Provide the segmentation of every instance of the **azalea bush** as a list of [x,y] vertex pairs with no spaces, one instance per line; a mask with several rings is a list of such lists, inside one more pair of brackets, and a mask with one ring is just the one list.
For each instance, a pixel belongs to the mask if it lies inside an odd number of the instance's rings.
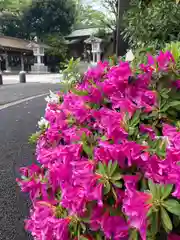
[[36,151],[37,165],[21,168],[22,178],[17,180],[23,192],[28,192],[32,202],[32,207],[29,218],[26,220],[25,227],[36,240],[102,240],[106,239],[117,240],[134,240],[138,239],[147,240],[164,239],[173,240],[180,239],[180,120],[180,96],[179,92],[180,84],[180,72],[172,54],[168,52],[162,52],[156,57],[148,56],[147,64],[140,64],[138,73],[131,68],[128,62],[123,61],[112,67],[108,62],[100,63],[94,68],[88,70],[84,77],[83,82],[77,85],[66,94],[58,93],[52,93],[47,99],[47,105],[44,116],[39,123],[39,129],[34,138],[37,142]]

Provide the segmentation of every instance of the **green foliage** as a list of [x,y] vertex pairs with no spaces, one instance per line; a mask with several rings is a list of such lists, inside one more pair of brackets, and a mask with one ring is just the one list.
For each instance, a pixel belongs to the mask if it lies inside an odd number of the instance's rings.
[[[156,184],[150,180],[148,182],[150,192],[151,192],[153,198],[152,202],[152,206],[150,209],[149,214],[148,214],[150,219],[152,219],[152,224],[148,232],[148,236],[155,237],[162,227],[168,234],[172,229],[173,227],[172,219],[172,215],[171,214],[178,216],[180,216],[180,203],[176,200],[170,197],[173,190],[173,185],[168,185]],[[158,220],[161,219],[161,221]]]
[[155,55],[156,53],[156,51],[153,46],[149,46],[151,47],[147,47],[136,49],[133,53],[135,57],[133,61],[131,63],[132,70],[133,68],[136,72],[139,68],[139,65],[142,64],[146,64],[147,62],[147,54]]
[[117,11],[117,0],[101,0],[102,5],[108,14],[107,15],[105,19],[103,20],[105,25],[110,28],[110,29],[114,31],[116,29],[116,25]]
[[34,133],[29,137],[29,143],[32,144],[36,144],[41,134],[41,131]]
[[0,3],[0,13],[1,11],[0,18],[0,22],[1,32],[5,35],[16,37],[24,38],[28,38],[29,36],[28,30],[25,28],[24,23],[22,20],[23,12],[29,7],[30,7],[32,1],[30,0],[1,0]]
[[180,40],[180,27],[179,23],[180,17],[180,8],[174,0],[155,0],[151,1],[135,0],[131,0],[131,7],[126,13],[124,17],[124,30],[123,35],[126,40],[128,40],[131,47],[140,48],[146,46],[154,46],[155,50],[164,47],[165,43],[168,43],[174,40]]
[[95,9],[91,8],[93,7],[89,5],[86,5],[78,4],[77,7],[76,21],[76,25],[80,25],[85,27],[89,27],[93,26],[94,27],[98,27],[103,25],[103,21],[106,17],[104,13]]
[[76,59],[76,60],[73,58],[71,58],[67,63],[63,64],[63,67],[66,68],[62,71],[63,75],[63,81],[66,85],[67,84],[68,89],[69,89],[76,83],[81,80],[81,75],[79,71],[79,68],[80,58]]
[[26,4],[24,8],[19,8],[18,12],[12,13],[12,7],[7,4],[8,11],[11,13],[0,18],[3,24],[3,30],[2,28],[3,33],[10,36],[17,37],[29,38],[36,35],[43,39],[48,34],[60,34],[65,35],[69,32],[74,21],[75,16],[74,15],[75,5],[73,1],[69,0],[33,0],[31,4]]
[[29,8],[23,14],[23,22],[24,20],[26,26],[29,30],[31,33],[35,33],[37,36],[42,37],[47,34],[61,33],[63,35],[68,33],[74,21],[74,13],[75,7],[72,1],[68,0],[34,0]]
[[176,63],[177,63],[178,67],[180,67],[180,42],[176,41],[177,42],[171,42],[166,44],[165,48],[163,49],[164,53],[166,51],[170,51],[172,54]]
[[67,46],[65,42],[65,39],[61,36],[56,34],[54,35],[48,35],[46,41],[45,41],[48,46],[50,46],[49,50],[48,48],[47,51],[48,55],[50,55],[58,57],[58,58],[62,60],[60,61],[65,61],[65,60],[67,57]]
[[51,68],[52,65],[52,70],[55,66],[59,71],[59,63],[65,62],[68,57],[68,50],[66,42],[65,44],[65,39],[61,36],[57,34],[51,34],[46,37],[45,42],[50,48],[49,47],[46,51],[46,54],[49,56],[51,56],[50,61],[49,60],[48,64]]
[[89,159],[93,159],[94,149],[94,147],[92,141],[90,140],[93,140],[89,138],[85,135],[87,134],[83,134],[81,138],[81,139],[83,146],[83,150],[89,158]]
[[[148,47],[140,48],[133,51],[133,53],[135,57],[133,61],[131,63],[131,67],[136,71],[138,71],[139,65],[143,63],[144,64],[148,63],[147,62],[147,57],[148,53],[150,55],[156,56],[157,52],[157,50],[153,47],[155,46],[150,46]],[[176,62],[177,66],[180,66],[180,42],[176,41],[174,42],[166,43],[165,46],[162,51],[164,52],[169,51],[171,52]]]
[[19,13],[8,12],[4,12],[0,17],[1,31],[4,35],[6,35],[14,37],[26,38],[28,34],[27,35],[25,29],[21,20],[21,15],[17,14]]
[[0,3],[0,12],[6,11],[15,12],[16,12],[23,9],[28,6],[32,3],[32,0],[1,0]]
[[95,37],[101,38],[106,41],[107,39],[108,41],[108,36],[107,32],[105,28],[99,28],[98,32],[95,34]]
[[111,190],[113,194],[114,196],[116,199],[116,194],[114,191],[114,186],[118,188],[122,188],[122,183],[120,180],[122,179],[122,175],[121,175],[119,167],[117,162],[115,162],[109,161],[108,165],[104,164],[106,163],[99,162],[97,172],[98,175],[99,173],[100,179],[99,181],[104,185],[105,192],[103,193],[108,194]]

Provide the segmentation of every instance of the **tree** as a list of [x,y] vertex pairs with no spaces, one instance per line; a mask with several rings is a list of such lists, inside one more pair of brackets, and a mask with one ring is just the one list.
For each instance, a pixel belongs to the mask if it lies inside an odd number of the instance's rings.
[[24,21],[25,25],[31,34],[33,33],[40,37],[42,37],[47,34],[61,33],[63,35],[67,34],[69,32],[74,21],[75,15],[74,17],[75,6],[72,1],[68,0],[33,0],[31,6],[24,12],[22,20]]
[[106,17],[104,13],[100,11],[93,9],[92,6],[88,5],[83,5],[78,3],[77,13],[76,18],[76,24],[78,25],[80,24],[86,26],[95,26],[100,27],[98,26],[103,26],[104,24],[103,22]]
[[[23,0],[19,1],[19,10],[15,11],[11,11],[11,7],[9,6],[8,14],[4,14],[0,17],[2,22],[3,28],[2,32],[7,35],[15,37],[29,38],[36,35],[42,39],[48,34],[59,34],[63,35],[67,34],[70,30],[75,18],[74,14],[75,10],[75,6],[74,1],[68,0],[32,0],[31,4],[22,5]],[[26,3],[31,2],[27,0]]]
[[9,12],[3,12],[1,16],[0,15],[1,32],[5,35],[15,37],[20,37],[25,38],[26,36],[26,32],[22,22],[21,19],[20,15],[15,13]]
[[103,0],[101,1],[103,6],[107,12],[108,13],[108,17],[107,17],[103,20],[104,22],[104,24],[106,24],[108,28],[109,28],[114,31],[116,29],[116,25],[117,11],[117,0]]
[[[116,13],[113,13],[113,10],[110,5],[107,5],[107,1],[112,2],[118,1],[116,0],[92,0],[90,4],[82,4],[81,1],[77,0],[76,3],[77,8],[76,19],[76,23],[78,24],[82,23],[87,26],[101,26],[107,28],[111,28],[109,29],[113,30],[115,29],[116,21],[115,22],[116,17]],[[100,8],[95,9],[94,6],[101,6],[102,8],[98,7]],[[107,11],[102,11],[104,9]]]
[[22,19],[22,15],[25,9],[31,4],[31,0],[0,0],[0,31],[5,35],[16,37],[20,37],[24,38],[27,36],[27,32],[25,28],[24,27]]
[[32,0],[0,0],[0,11],[3,12],[3,11],[16,12],[23,9],[25,7],[31,4],[32,2]]
[[180,40],[180,24],[179,26],[180,18],[180,7],[175,0],[165,0],[167,1],[161,0],[132,0],[130,9],[127,12],[124,17],[124,30],[123,34],[124,38],[128,40],[131,47],[138,48],[149,46],[153,46],[158,49],[164,46],[164,44],[169,42],[173,40]]
[[57,34],[53,35],[50,35],[46,36],[45,42],[49,47],[46,51],[46,53],[49,57],[48,67],[49,65],[51,69],[51,71],[55,71],[60,68],[60,63],[64,63],[65,61],[68,57],[67,53],[68,51],[67,44],[65,43],[65,39],[61,36]]

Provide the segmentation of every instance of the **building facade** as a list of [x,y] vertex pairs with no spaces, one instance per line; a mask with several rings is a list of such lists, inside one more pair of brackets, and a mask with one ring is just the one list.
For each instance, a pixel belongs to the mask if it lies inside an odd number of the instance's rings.
[[[101,29],[101,28],[94,27],[91,27],[87,28],[83,28],[74,30],[70,35],[66,36],[67,43],[69,51],[71,56],[75,58],[81,58],[83,61],[85,57],[86,61],[89,57],[89,61],[93,61],[93,51],[92,46],[90,43],[86,42],[86,40],[93,36],[96,36],[97,34]],[[103,45],[102,43],[103,50],[101,55],[101,59],[105,58],[107,51],[111,56],[112,52],[111,50],[109,51],[112,47],[113,46],[111,46],[113,42],[112,39],[112,32],[107,30],[107,35],[106,39],[107,40],[103,39]],[[89,56],[84,56],[87,55]]]
[[[33,49],[31,46],[33,42],[34,41],[30,41],[11,37],[7,36],[1,36],[0,34],[0,71],[2,71],[8,73],[14,73],[18,72],[22,70],[29,72],[31,72],[31,69],[33,65],[37,62],[37,58],[34,56]],[[44,56],[41,56],[41,61],[43,64],[44,60]],[[40,43],[39,46],[43,48],[45,47],[45,45]],[[38,44],[35,41],[34,44]]]

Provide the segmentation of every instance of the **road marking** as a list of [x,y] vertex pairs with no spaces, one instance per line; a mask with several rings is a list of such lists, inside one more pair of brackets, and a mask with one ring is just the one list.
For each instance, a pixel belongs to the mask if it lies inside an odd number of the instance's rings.
[[9,103],[5,104],[1,106],[0,105],[0,110],[6,109],[6,108],[20,104],[24,102],[32,100],[40,97],[48,95],[50,93],[43,93],[45,94],[41,94],[39,95],[33,96],[26,98],[22,99]]

